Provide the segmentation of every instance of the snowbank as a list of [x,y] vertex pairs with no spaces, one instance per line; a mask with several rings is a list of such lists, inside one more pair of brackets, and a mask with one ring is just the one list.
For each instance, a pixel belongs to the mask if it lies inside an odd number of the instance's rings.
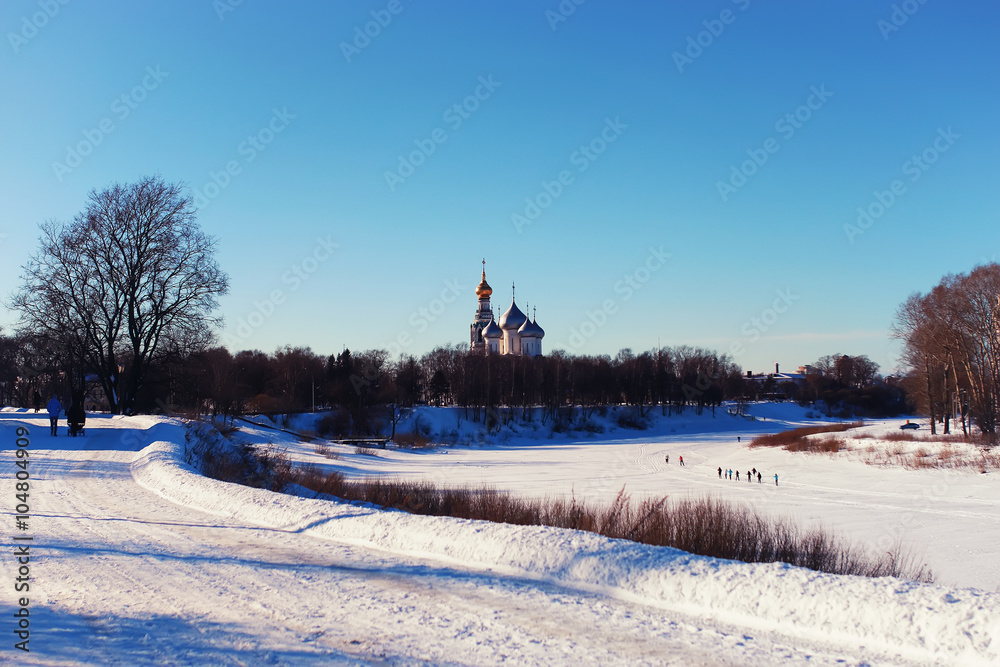
[[540,527],[524,527],[439,517],[423,517],[336,502],[283,495],[206,479],[184,462],[183,428],[177,425],[166,440],[158,440],[138,452],[130,468],[137,483],[174,502],[192,508],[273,528],[414,556],[418,556],[550,582],[575,589],[601,592],[641,603],[763,631],[815,641],[867,646],[905,659],[956,662],[963,664],[997,664],[1000,656],[1000,610],[1000,594],[891,580],[828,575],[780,564],[747,564],[695,556],[674,549],[645,546],[577,531]]

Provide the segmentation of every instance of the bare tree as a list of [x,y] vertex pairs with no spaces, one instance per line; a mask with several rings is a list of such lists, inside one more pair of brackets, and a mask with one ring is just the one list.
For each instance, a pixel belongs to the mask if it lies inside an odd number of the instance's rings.
[[210,314],[217,306],[216,298],[228,290],[228,278],[214,260],[215,241],[198,227],[191,198],[183,194],[181,187],[151,176],[132,184],[118,184],[90,194],[86,208],[69,223],[50,221],[41,225],[40,249],[23,268],[21,287],[12,298],[11,306],[22,314],[18,329],[57,340],[68,365],[97,375],[114,412],[131,413],[150,364],[167,355],[197,349],[212,339],[211,328],[221,322]]

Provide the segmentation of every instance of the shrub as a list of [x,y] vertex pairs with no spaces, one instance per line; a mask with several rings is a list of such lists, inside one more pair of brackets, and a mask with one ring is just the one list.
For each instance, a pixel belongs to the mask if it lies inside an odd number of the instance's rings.
[[637,411],[628,410],[620,412],[617,419],[618,427],[636,430],[644,430],[648,428],[648,423],[646,419],[639,415]]
[[422,415],[418,415],[414,422],[413,429],[413,433],[421,436],[426,439],[429,439],[431,434],[431,426]]
[[418,431],[406,432],[396,434],[393,441],[398,447],[413,448],[425,448],[429,446],[431,442],[427,436]]
[[207,424],[202,423],[189,426],[186,435],[185,460],[207,476],[218,480],[282,492],[292,477],[291,462],[284,450],[279,450],[272,445],[262,447],[232,438],[238,431],[231,431],[228,439],[224,434]]
[[350,428],[350,419],[349,415],[345,410],[337,409],[323,416],[317,424],[316,430],[319,435],[326,438],[346,434]]
[[329,459],[340,459],[339,454],[334,451],[327,443],[321,441],[317,441],[313,449],[314,453],[321,455]]
[[311,464],[295,469],[292,481],[319,494],[324,494],[338,497],[344,495],[344,475],[338,471],[325,472],[317,466]]
[[751,441],[749,447],[782,447],[790,451],[838,451],[844,444],[842,440],[836,439],[830,439],[829,444],[824,445],[825,440],[809,439],[808,436],[826,433],[843,432],[853,428],[863,426],[863,422],[855,422],[809,427],[803,427],[778,433],[758,436]]

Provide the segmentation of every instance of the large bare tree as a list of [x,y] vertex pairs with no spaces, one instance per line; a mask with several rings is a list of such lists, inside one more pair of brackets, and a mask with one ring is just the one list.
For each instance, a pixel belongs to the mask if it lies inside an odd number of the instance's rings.
[[101,191],[91,191],[85,210],[68,223],[51,221],[41,224],[40,249],[23,268],[21,286],[10,303],[21,314],[20,329],[58,342],[68,366],[97,375],[114,412],[131,413],[149,366],[165,355],[193,350],[207,343],[220,320],[212,315],[217,305],[217,297],[228,290],[228,279],[214,258],[216,242],[196,224],[193,203],[179,185],[167,183],[157,177],[146,177],[132,184],[115,184]]

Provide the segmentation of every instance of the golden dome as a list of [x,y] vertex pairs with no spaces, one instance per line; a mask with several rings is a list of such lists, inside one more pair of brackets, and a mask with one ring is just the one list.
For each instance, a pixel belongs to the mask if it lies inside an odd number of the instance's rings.
[[492,294],[492,289],[486,281],[485,270],[485,259],[483,259],[482,264],[483,264],[482,279],[476,289],[476,294],[480,299],[489,298]]
[[492,294],[492,289],[489,285],[486,280],[485,274],[485,270],[483,270],[482,278],[479,284],[476,289],[476,294],[480,299],[485,298],[489,298]]

